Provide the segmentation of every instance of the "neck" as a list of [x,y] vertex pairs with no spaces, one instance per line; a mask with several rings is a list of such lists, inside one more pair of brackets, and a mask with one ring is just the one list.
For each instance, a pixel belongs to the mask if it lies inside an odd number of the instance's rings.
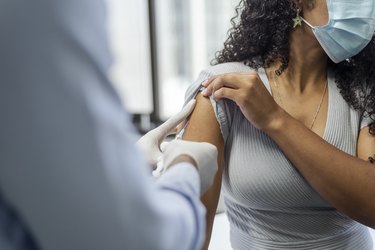
[[[324,51],[314,37],[309,27],[305,25],[298,28],[292,33],[290,43],[290,58],[288,67],[279,78],[279,82],[285,86],[285,84],[297,91],[302,92],[308,88],[313,88],[318,84],[325,83],[326,79],[328,59]],[[276,69],[280,66],[280,62],[272,66]]]

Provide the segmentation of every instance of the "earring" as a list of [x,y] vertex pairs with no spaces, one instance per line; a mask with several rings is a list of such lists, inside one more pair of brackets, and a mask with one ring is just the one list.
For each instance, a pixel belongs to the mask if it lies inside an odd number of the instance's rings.
[[294,23],[293,26],[293,28],[297,28],[295,27],[300,26],[302,25],[302,21],[303,21],[301,16],[300,15],[300,9],[297,9],[297,13],[296,17],[292,19]]

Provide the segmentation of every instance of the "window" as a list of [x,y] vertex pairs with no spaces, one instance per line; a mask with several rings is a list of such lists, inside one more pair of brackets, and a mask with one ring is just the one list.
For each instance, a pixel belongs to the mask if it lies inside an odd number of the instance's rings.
[[147,0],[138,0],[134,1],[126,0],[107,0],[108,25],[108,29],[110,44],[112,51],[114,62],[111,73],[112,79],[120,95],[123,99],[126,108],[129,112],[139,114],[149,114],[153,112],[152,76],[151,71],[150,36],[149,27],[148,4]]
[[163,120],[175,113],[182,107],[185,91],[198,75],[200,71],[208,67],[216,52],[222,48],[227,32],[231,25],[229,20],[235,15],[235,7],[240,0],[107,0],[108,4],[109,28],[110,43],[115,61],[111,75],[120,94],[123,98],[127,110],[134,114],[150,115],[157,109],[157,119]]
[[198,75],[200,71],[208,67],[216,52],[221,49],[226,38],[227,31],[231,27],[230,20],[235,14],[235,6],[240,2],[237,0],[154,0],[155,8],[155,24],[157,51],[158,89],[160,118],[165,119],[177,112],[182,107],[186,88],[193,82]]

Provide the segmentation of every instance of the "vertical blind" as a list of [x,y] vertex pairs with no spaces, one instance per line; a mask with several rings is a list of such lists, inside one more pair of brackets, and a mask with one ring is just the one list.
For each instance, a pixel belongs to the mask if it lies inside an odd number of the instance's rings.
[[[198,75],[200,71],[208,67],[216,52],[222,48],[227,32],[231,25],[229,20],[235,15],[235,7],[240,0],[153,0],[151,7],[155,17],[150,22],[148,0],[106,0],[108,4],[109,28],[110,41],[115,61],[111,74],[114,82],[124,100],[125,106],[130,112],[140,114],[150,114],[154,110],[152,94],[153,88],[153,82],[158,82],[156,90],[158,97],[159,119],[164,120],[182,108],[184,93],[186,89]],[[157,72],[152,80],[151,46],[156,49],[156,55],[154,68]],[[155,28],[155,35],[154,44],[150,44],[150,24]]]
[[158,71],[160,115],[162,119],[166,119],[180,109],[183,103],[184,92],[189,84],[191,84],[198,75],[200,71],[208,67],[216,52],[222,48],[227,32],[231,25],[229,20],[235,15],[235,7],[240,0],[155,0],[155,4],[157,55],[157,65]]

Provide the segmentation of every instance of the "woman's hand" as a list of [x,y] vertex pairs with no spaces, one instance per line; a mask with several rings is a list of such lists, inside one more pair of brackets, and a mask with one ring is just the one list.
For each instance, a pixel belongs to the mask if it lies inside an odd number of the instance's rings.
[[285,113],[279,105],[274,100],[264,85],[257,73],[229,73],[211,78],[202,85],[207,88],[201,93],[205,96],[213,96],[216,101],[223,98],[229,99],[235,102],[239,107],[244,115],[255,127],[264,131],[277,124],[278,118]]

